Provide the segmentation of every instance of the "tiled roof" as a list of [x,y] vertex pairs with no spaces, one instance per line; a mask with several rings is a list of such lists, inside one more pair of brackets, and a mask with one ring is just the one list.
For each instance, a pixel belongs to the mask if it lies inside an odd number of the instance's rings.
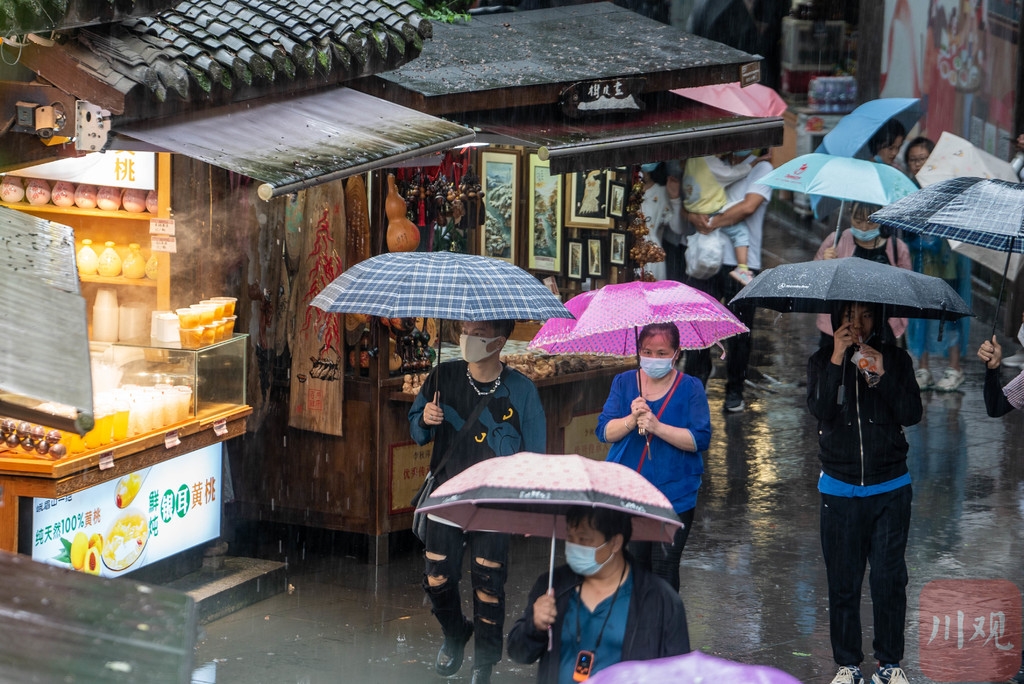
[[[129,18],[119,23],[82,28],[68,34],[59,47],[93,78],[126,94],[141,85],[150,101],[207,101],[218,104],[275,92],[298,91],[313,87],[338,83],[396,67],[417,56],[431,33],[431,26],[407,1],[383,2],[376,0],[185,0],[174,7],[151,16]],[[68,84],[57,84],[66,91]],[[253,94],[241,96],[243,90]]]

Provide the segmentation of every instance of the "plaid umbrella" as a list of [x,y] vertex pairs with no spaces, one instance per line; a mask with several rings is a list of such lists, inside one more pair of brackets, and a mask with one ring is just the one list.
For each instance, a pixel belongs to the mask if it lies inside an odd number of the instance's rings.
[[634,282],[607,285],[597,290],[586,292],[571,298],[565,306],[578,320],[550,320],[541,327],[529,346],[552,353],[589,353],[623,355],[636,354],[636,337],[638,329],[650,323],[674,323],[680,331],[680,346],[684,349],[703,349],[734,335],[749,331],[722,303],[706,293],[674,281]]
[[419,511],[447,520],[466,530],[493,531],[524,535],[566,537],[565,513],[575,506],[601,507],[620,511],[632,517],[634,539],[641,540],[671,542],[680,523],[668,499],[642,475],[621,464],[595,460],[576,455],[552,455],[524,452],[513,455],[489,459],[472,466],[435,489]]
[[994,332],[1011,253],[1024,253],[1024,184],[995,179],[968,177],[950,179],[933,184],[874,213],[870,219],[880,224],[919,234],[932,235],[1007,253],[993,327]]
[[428,317],[462,321],[510,320],[544,320],[550,318],[570,318],[570,314],[556,296],[531,274],[509,263],[496,258],[448,252],[403,252],[382,254],[363,261],[342,273],[312,300],[311,305],[332,313],[361,313],[385,318]]

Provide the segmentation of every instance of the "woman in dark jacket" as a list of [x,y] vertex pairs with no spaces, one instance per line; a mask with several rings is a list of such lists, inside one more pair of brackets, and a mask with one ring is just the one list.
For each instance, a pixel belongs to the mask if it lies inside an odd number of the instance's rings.
[[829,588],[830,632],[834,659],[839,667],[833,684],[861,684],[860,664],[864,656],[861,646],[860,599],[866,563],[871,562],[870,583],[875,629],[875,655],[879,665],[872,684],[894,684],[907,682],[899,663],[904,653],[907,571],[904,557],[909,530],[912,492],[906,460],[909,447],[902,428],[919,422],[922,416],[920,393],[909,354],[897,347],[881,341],[875,331],[883,329],[885,322],[881,305],[847,302],[838,307],[833,317],[834,341],[813,354],[808,363],[808,408],[818,421],[821,495],[820,532]]
[[[632,523],[629,515],[608,509],[576,507],[567,516],[566,566],[556,567],[551,591],[547,573],[538,578],[530,593],[524,613],[516,622],[508,636],[507,651],[513,661],[526,664],[540,660],[537,682],[541,684],[555,684],[574,681],[574,673],[585,678],[617,662],[632,660],[645,660],[687,653],[690,649],[685,611],[679,595],[663,580],[634,564],[625,549],[630,537]],[[553,637],[549,651],[549,628]]]

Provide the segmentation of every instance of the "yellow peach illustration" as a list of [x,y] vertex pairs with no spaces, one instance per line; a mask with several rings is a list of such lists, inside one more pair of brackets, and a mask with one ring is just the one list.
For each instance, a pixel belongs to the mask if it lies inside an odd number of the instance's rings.
[[95,533],[89,537],[88,542],[88,548],[95,548],[102,553],[103,545],[103,535],[99,533]]
[[88,549],[85,558],[84,572],[98,576],[100,574],[102,562],[100,552],[94,547]]
[[86,553],[88,548],[88,539],[84,532],[77,532],[72,543],[69,554],[72,567],[76,570],[80,570],[84,567]]

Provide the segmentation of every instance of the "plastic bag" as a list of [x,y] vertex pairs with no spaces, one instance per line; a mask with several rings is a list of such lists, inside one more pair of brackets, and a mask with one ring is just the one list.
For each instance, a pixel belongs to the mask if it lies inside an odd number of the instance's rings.
[[709,279],[718,272],[722,265],[725,253],[725,244],[728,239],[717,230],[707,234],[697,233],[687,238],[687,248],[685,253],[686,267],[686,272],[689,277],[701,280]]

